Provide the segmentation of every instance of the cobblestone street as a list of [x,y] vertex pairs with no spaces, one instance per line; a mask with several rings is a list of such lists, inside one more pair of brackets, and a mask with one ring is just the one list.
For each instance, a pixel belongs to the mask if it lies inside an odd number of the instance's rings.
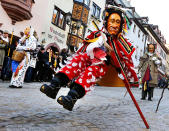
[[[125,91],[126,93],[126,88],[96,87],[94,91],[93,91],[77,102],[72,113],[62,108],[56,101],[57,100],[50,99],[39,91],[39,87],[40,87],[42,83],[25,83],[24,88],[20,89],[12,89],[8,88],[9,82],[1,82],[0,85],[0,131],[148,131],[145,126],[130,97],[128,93],[124,98]],[[169,91],[166,89],[162,100],[160,104],[159,110],[156,114],[155,111],[156,107],[161,94],[162,89],[155,89],[153,101],[144,101],[140,100],[141,89],[136,88],[132,88],[132,91],[141,109],[147,120],[152,131],[167,131],[169,128],[169,101],[168,103],[169,95]],[[64,94],[68,92],[68,88],[62,88],[59,93],[57,97]]]

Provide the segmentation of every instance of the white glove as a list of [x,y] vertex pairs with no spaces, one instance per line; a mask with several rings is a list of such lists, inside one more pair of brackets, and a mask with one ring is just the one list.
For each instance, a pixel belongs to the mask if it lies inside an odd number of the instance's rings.
[[155,63],[157,65],[158,65],[162,62],[160,60],[156,60]]
[[153,57],[152,60],[155,61],[157,60],[157,57]]
[[94,57],[93,49],[96,48],[102,47],[101,46],[105,43],[103,42],[103,38],[101,35],[96,42],[90,43],[87,47],[86,51],[88,55],[89,55],[92,60]]

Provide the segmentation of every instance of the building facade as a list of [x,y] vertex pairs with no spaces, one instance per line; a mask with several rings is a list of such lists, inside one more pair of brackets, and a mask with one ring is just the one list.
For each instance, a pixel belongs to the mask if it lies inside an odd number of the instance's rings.
[[13,31],[14,31],[14,35],[20,37],[20,32],[24,32],[22,31],[27,27],[31,26],[37,31],[38,35],[40,35],[43,29],[44,22],[44,18],[45,10],[43,10],[48,3],[46,1],[36,0],[37,1],[29,0],[25,1],[21,0],[1,0],[0,3],[0,11],[1,13],[0,18],[0,22],[2,25],[0,28],[0,30],[7,30],[11,33]]
[[[23,32],[25,28],[30,26],[34,28],[37,33],[39,38],[39,42],[44,45],[46,49],[51,46],[56,47],[58,51],[64,48],[70,48],[74,51],[74,47],[78,47],[78,43],[82,42],[88,32],[96,30],[93,26],[91,22],[93,19],[98,25],[102,25],[102,21],[101,17],[103,10],[105,7],[105,1],[95,0],[56,0],[43,1],[39,0],[29,0],[25,1],[19,0],[1,0],[1,4],[0,8],[1,12],[0,21],[0,26],[1,24],[0,30],[8,30],[11,34],[14,30],[14,36],[20,37],[20,32]],[[69,12],[71,15],[71,19],[68,23],[66,16]],[[22,12],[27,17],[21,16]]]
[[[61,0],[58,1],[54,0],[45,1],[37,0],[29,0],[25,1],[21,0],[1,0],[0,4],[0,11],[2,12],[0,17],[0,21],[1,25],[0,30],[8,30],[11,34],[13,30],[14,32],[14,36],[20,37],[20,32],[23,32],[25,28],[30,26],[34,28],[37,33],[39,38],[39,42],[48,48],[48,45],[53,46],[57,48],[57,50],[60,50],[67,47],[66,45],[68,30],[69,29],[66,24],[66,20],[65,19],[66,13],[72,11],[73,5],[73,0],[68,1],[66,0]],[[27,16],[26,19],[23,15],[22,19],[22,14],[26,16]]]
[[[39,43],[43,44],[47,49],[51,46],[55,47],[55,51],[60,51],[64,48],[68,48],[72,51],[79,47],[79,43],[81,43],[86,36],[92,31],[97,30],[92,23],[93,20],[98,26],[100,30],[103,25],[102,14],[104,9],[107,4],[111,4],[117,6],[121,6],[125,8],[129,9],[126,13],[129,20],[130,26],[129,30],[125,34],[127,39],[135,46],[136,50],[133,55],[134,64],[136,67],[139,63],[139,59],[145,51],[147,43],[153,42],[157,44],[157,54],[161,57],[162,61],[161,73],[164,74],[164,72],[167,68],[167,51],[164,45],[165,41],[164,37],[160,34],[158,34],[158,31],[149,26],[148,21],[145,17],[141,17],[134,11],[134,7],[131,7],[130,2],[125,0],[51,0],[47,1],[35,0],[25,0],[27,1],[19,0],[0,0],[0,9],[1,13],[0,20],[0,30],[7,30],[11,33],[13,29],[15,36],[20,37],[20,32],[23,32],[24,28],[29,26],[33,27],[36,31],[38,35],[39,39]],[[72,18],[68,21],[66,16],[70,13]]]
[[97,25],[99,28],[100,29],[102,29],[103,25],[103,21],[102,18],[103,12],[105,8],[106,1],[95,0],[91,0],[90,5],[90,9],[88,21],[88,25],[86,31],[86,37],[90,32],[98,30],[93,24],[92,21],[94,21]]
[[57,0],[59,1],[53,0],[49,0],[46,6],[43,10],[47,11],[46,12],[44,16],[44,23],[43,28],[41,32],[41,35],[40,40],[43,45],[45,45],[46,49],[50,47],[51,46],[55,48],[56,50],[54,51],[61,51],[61,49],[66,48],[68,48],[67,47],[66,43],[68,34],[69,28],[66,23],[66,18],[65,18],[67,13],[72,11],[73,7],[73,0],[68,0],[70,1],[64,0]]

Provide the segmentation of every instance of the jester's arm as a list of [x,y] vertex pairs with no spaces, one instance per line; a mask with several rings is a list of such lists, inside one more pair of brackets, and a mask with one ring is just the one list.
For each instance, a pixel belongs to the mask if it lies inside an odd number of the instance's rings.
[[94,42],[89,44],[86,50],[87,53],[90,57],[92,60],[94,57],[94,51],[93,53],[94,48],[98,48],[104,45],[103,37],[101,36],[100,36],[97,41]]
[[107,42],[107,38],[105,34],[102,32],[101,33],[102,38],[103,36],[103,41],[104,45],[108,51],[108,52],[112,52],[113,50]]
[[28,42],[27,46],[25,46],[21,45],[22,42],[24,38],[20,40],[20,41],[16,48],[18,50],[34,50],[36,47],[36,43],[37,41],[35,37],[34,36],[30,36],[28,39],[29,39],[29,44]]

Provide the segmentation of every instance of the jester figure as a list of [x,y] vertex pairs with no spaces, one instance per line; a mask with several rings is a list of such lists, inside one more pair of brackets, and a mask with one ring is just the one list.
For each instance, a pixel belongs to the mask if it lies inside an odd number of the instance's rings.
[[24,35],[19,41],[19,43],[16,48],[17,51],[24,51],[25,53],[24,59],[20,62],[14,61],[12,61],[12,70],[13,72],[10,85],[8,86],[11,88],[22,88],[23,86],[25,75],[28,68],[31,64],[31,61],[33,57],[31,54],[31,52],[35,50],[36,48],[37,39],[34,36],[34,29],[29,27],[27,27],[24,31]]
[[122,35],[123,29],[126,23],[123,10],[120,8],[115,8],[112,6],[107,6],[104,12],[104,24],[102,30],[92,32],[83,42],[83,46],[71,57],[65,66],[60,69],[49,85],[45,84],[40,87],[40,91],[45,94],[50,98],[55,99],[57,94],[61,87],[66,86],[69,82],[73,80],[70,86],[71,88],[67,95],[58,97],[57,102],[61,105],[67,110],[72,111],[73,108],[78,99],[80,99],[86,95],[86,93],[90,91],[92,86],[96,84],[96,82],[102,78],[111,69],[107,67],[110,66],[114,68],[118,75],[122,80],[126,86],[131,86],[131,84],[138,86],[137,82],[138,82],[137,76],[133,68],[133,63],[131,57],[135,49]]
[[140,62],[138,66],[138,71],[140,72],[141,76],[142,92],[142,96],[141,100],[145,100],[146,98],[147,92],[148,94],[148,100],[151,101],[152,101],[153,93],[154,88],[157,87],[158,81],[158,68],[161,64],[161,58],[159,57],[158,56],[155,51],[156,49],[154,44],[151,43],[147,45],[147,52],[141,57],[140,58]]

